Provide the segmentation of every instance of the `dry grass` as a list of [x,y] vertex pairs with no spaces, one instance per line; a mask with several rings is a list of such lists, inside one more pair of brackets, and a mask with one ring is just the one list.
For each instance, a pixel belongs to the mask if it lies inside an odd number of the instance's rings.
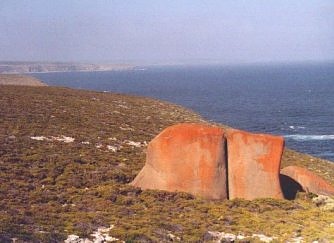
[[33,86],[48,86],[39,80],[33,77],[21,75],[13,74],[0,74],[0,85],[14,85]]
[[[205,233],[209,230],[243,234],[260,233],[277,237],[281,241],[300,235],[304,237],[305,242],[322,239],[334,242],[334,211],[324,211],[313,204],[309,195],[301,194],[297,200],[293,201],[264,199],[251,201],[240,200],[222,201],[206,201],[184,193],[172,193],[160,191],[143,191],[127,185],[144,165],[145,155],[145,142],[149,141],[165,127],[180,122],[204,122],[201,117],[192,112],[172,104],[146,98],[107,93],[91,92],[52,87],[34,87],[0,86],[0,241],[5,242],[15,237],[22,241],[59,242],[72,233],[87,237],[100,226],[116,225],[109,234],[128,242],[146,242],[169,241],[168,233],[178,236],[184,242],[196,242],[203,241]],[[326,161],[286,149],[283,160],[283,166],[293,164],[305,166],[333,182],[334,174],[334,166]],[[58,137],[62,135],[75,138],[74,142],[68,143],[52,140],[37,141],[30,138],[35,136]],[[129,145],[128,140],[141,143],[140,147]],[[108,145],[117,148],[116,153],[109,149]]]

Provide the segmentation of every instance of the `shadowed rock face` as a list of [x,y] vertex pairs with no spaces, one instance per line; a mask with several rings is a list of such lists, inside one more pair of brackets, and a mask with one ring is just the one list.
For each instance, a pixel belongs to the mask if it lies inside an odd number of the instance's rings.
[[284,142],[282,137],[260,134],[253,134],[238,130],[230,129],[227,130],[228,166],[228,177],[229,199],[240,198],[248,199],[263,198],[267,197],[274,198],[283,198],[283,196],[280,185],[279,174],[280,165]]
[[[308,170],[304,168],[296,166],[289,166],[287,167],[286,167],[281,170],[281,174],[287,177],[288,177],[298,183],[301,187],[303,191],[314,193],[320,195],[334,196],[334,187],[332,186],[326,181],[320,177]],[[289,190],[289,188],[285,188],[285,185],[281,185],[285,191]]]
[[227,199],[227,194],[226,161],[225,150],[226,142],[223,129],[211,126],[199,124],[181,124],[169,127],[163,131],[148,144],[146,164],[131,184],[146,189],[157,189],[171,191],[183,191],[209,199]]
[[280,182],[283,194],[285,199],[291,200],[295,199],[298,192],[302,192],[304,191],[301,185],[296,181],[290,177],[285,175],[280,174]]

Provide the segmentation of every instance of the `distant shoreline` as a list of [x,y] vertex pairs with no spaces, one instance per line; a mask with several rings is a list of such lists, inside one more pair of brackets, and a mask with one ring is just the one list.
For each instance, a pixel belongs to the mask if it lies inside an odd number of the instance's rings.
[[330,60],[329,61],[317,62],[278,62],[256,63],[221,63],[217,62],[213,63],[178,63],[180,62],[172,63],[153,63],[149,64],[145,63],[140,64],[118,63],[109,64],[107,63],[103,64],[85,63],[56,62],[24,62],[4,61],[0,61],[0,74],[27,74],[50,73],[84,72],[97,72],[120,71],[126,71],[133,70],[138,71],[145,70],[148,68],[163,68],[170,67],[174,68],[202,67],[224,67],[228,68],[249,67],[264,67],[268,66],[280,68],[285,67],[311,66],[324,65],[334,65],[334,61]]
[[10,75],[12,74],[21,75],[38,74],[56,73],[62,73],[81,72],[107,72],[116,71],[114,72],[122,71],[137,70],[135,69],[130,68],[128,69],[123,69],[105,70],[82,70],[64,71],[51,71],[35,72],[17,73],[4,73],[2,74],[6,74]]
[[111,71],[132,70],[138,66],[127,64],[93,64],[71,63],[41,63],[29,62],[25,63],[19,62],[0,62],[0,74],[23,74],[42,73],[65,72],[84,72]]

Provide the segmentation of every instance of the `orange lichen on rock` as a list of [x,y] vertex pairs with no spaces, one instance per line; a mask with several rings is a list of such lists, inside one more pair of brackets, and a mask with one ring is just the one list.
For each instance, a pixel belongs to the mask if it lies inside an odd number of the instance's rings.
[[146,164],[131,184],[146,189],[157,189],[171,191],[183,191],[209,199],[227,199],[226,156],[225,151],[226,141],[224,137],[224,132],[222,128],[201,124],[189,124],[185,123],[172,126],[167,128],[163,131],[149,143],[147,151]]
[[208,199],[228,199],[241,198],[249,200],[260,198],[293,199],[299,190],[326,195],[334,195],[334,188],[324,180],[306,169],[294,166],[290,166],[283,169],[280,175],[280,166],[284,145],[284,137],[261,134],[256,134],[234,129],[223,130],[219,127],[200,124],[183,123],[169,127],[164,130],[149,143],[147,153],[145,165],[131,184],[144,189],[153,189],[186,192]]
[[262,134],[255,134],[233,129],[229,129],[226,131],[227,135],[228,167],[228,185],[229,199],[240,198],[251,200],[257,198],[263,198],[267,197],[274,198],[283,198],[283,196],[280,185],[279,174],[280,165],[284,144],[284,139],[281,137]]
[[[334,196],[334,187],[331,185],[325,180],[317,175],[306,169],[301,167],[295,166],[289,166],[287,167],[286,167],[281,170],[281,174],[288,177],[288,178],[293,180],[299,184],[304,191],[314,193],[320,195]],[[290,189],[288,188],[284,188],[285,185],[282,185],[284,191],[288,191]]]

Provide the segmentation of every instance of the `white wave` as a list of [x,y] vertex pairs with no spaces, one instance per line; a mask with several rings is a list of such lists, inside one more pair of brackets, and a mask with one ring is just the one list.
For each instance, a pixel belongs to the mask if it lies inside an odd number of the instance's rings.
[[296,134],[294,135],[288,135],[284,136],[286,139],[290,139],[298,141],[303,141],[320,140],[334,140],[334,135],[308,135]]
[[293,130],[298,129],[304,129],[307,127],[303,126],[295,126],[292,125],[288,127]]

